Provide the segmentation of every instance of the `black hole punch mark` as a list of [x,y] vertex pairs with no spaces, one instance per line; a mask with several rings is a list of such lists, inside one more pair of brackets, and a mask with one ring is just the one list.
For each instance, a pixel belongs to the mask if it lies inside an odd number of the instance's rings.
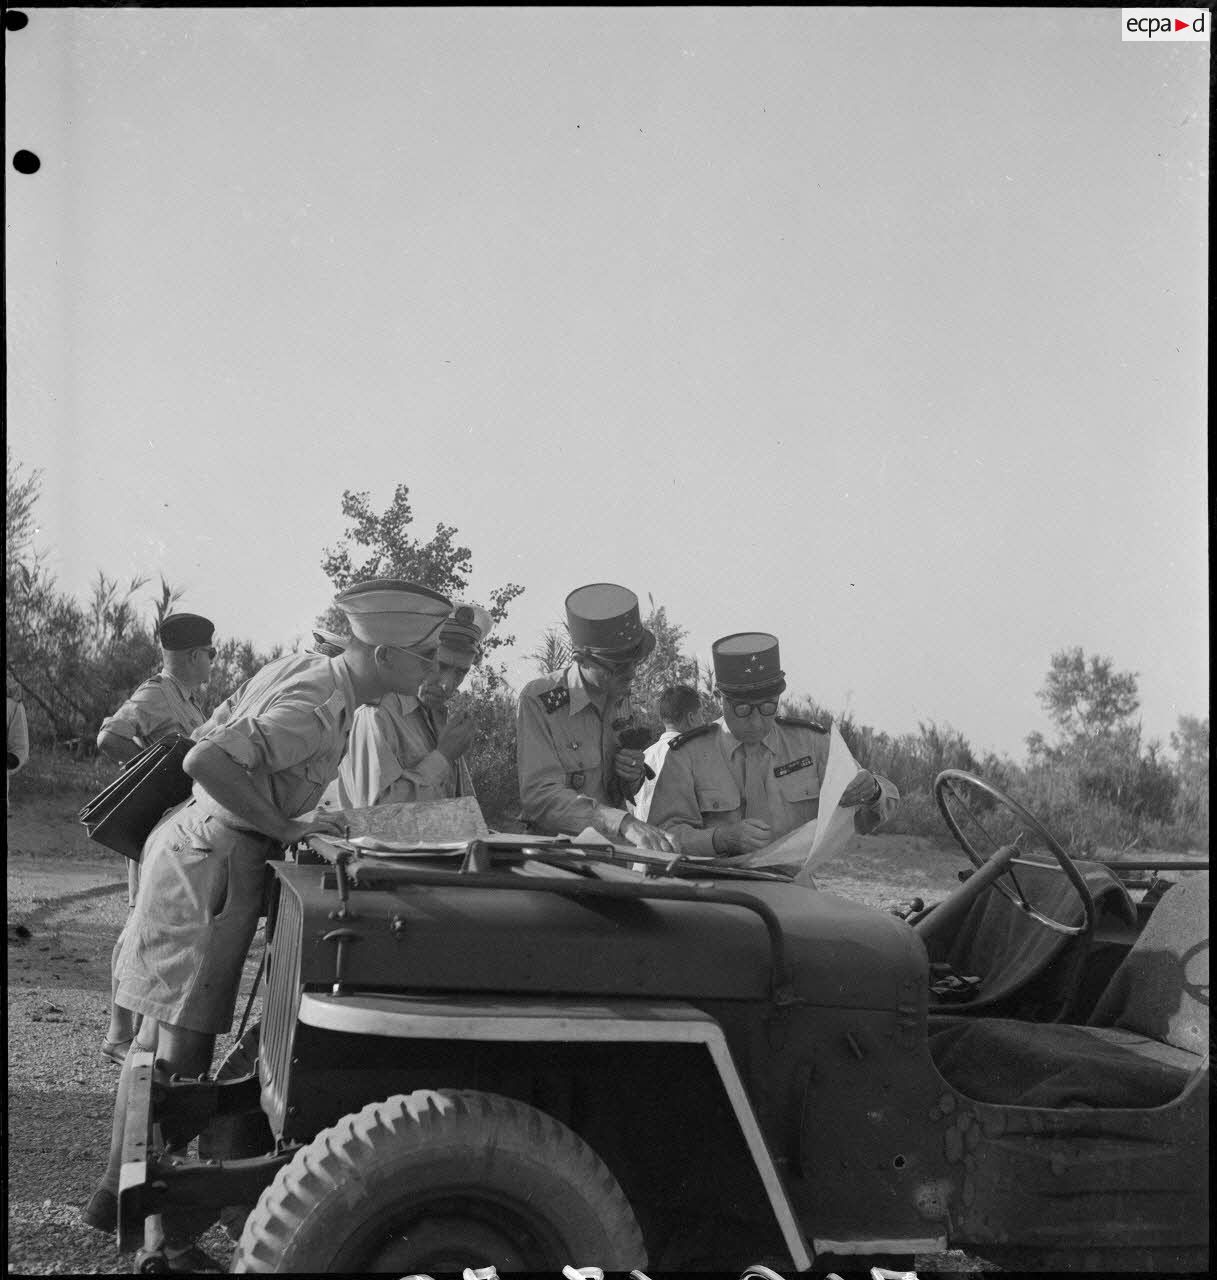
[[34,153],[25,149],[16,151],[13,157],[13,167],[19,172],[26,174],[33,174],[40,168],[41,164],[40,158]]
[[892,1167],[898,1170],[903,1169],[906,1165],[907,1161],[905,1156],[901,1154],[897,1154],[892,1161]]
[[6,30],[13,31],[17,31],[22,29],[28,25],[28,15],[22,11],[14,9],[6,11],[4,15],[4,22]]

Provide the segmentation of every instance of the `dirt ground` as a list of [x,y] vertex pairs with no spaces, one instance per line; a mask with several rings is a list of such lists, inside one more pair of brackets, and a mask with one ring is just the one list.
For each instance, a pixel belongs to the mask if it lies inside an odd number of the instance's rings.
[[[112,1239],[86,1228],[79,1216],[106,1161],[118,1069],[97,1053],[107,1022],[110,952],[127,913],[124,859],[88,842],[77,820],[74,796],[15,798],[8,828],[8,1031],[9,1109],[8,1156],[9,1272],[25,1274],[121,1274],[130,1272],[134,1256],[117,1254]],[[816,875],[822,889],[878,905],[918,895],[931,901],[953,885],[962,856],[921,837],[857,837],[845,854]],[[242,1011],[254,981],[261,939],[251,951],[237,1008]],[[203,1243],[217,1257],[226,1257],[227,1241],[215,1228]],[[964,1261],[937,1256],[931,1269],[972,1270]],[[231,1036],[217,1046],[217,1063],[232,1042]]]
[[[130,1274],[134,1255],[118,1255],[112,1239],[85,1227],[79,1216],[107,1159],[118,1068],[98,1053],[107,1025],[110,951],[127,914],[126,860],[88,841],[75,817],[75,807],[40,798],[26,803],[15,799],[7,830],[8,1118],[8,1265],[10,1274]],[[247,967],[239,1009],[253,985],[259,951],[257,943]],[[221,1257],[227,1242],[214,1230],[207,1243]],[[226,1053],[231,1037],[217,1050]]]

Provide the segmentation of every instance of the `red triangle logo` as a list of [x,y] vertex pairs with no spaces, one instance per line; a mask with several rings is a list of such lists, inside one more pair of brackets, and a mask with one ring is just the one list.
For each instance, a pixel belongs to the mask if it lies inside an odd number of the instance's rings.
[[1182,20],[1174,19],[1174,30],[1176,33],[1181,30],[1190,28],[1190,24]]

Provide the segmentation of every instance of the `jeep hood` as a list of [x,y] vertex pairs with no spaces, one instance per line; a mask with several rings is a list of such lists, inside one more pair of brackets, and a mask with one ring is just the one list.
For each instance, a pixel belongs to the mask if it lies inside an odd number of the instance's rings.
[[[531,879],[518,891],[479,886],[475,875],[459,886],[409,884],[357,886],[351,893],[345,918],[333,917],[341,904],[332,873],[316,866],[275,865],[282,891],[274,927],[275,945],[299,946],[301,987],[329,990],[335,981],[339,938],[345,990],[687,999],[764,999],[773,992],[773,951],[764,919],[747,907],[714,902],[558,896]],[[789,883],[732,880],[696,881],[702,892],[727,891],[767,904],[779,922],[792,993],[808,1004],[833,1007],[894,1010],[906,1003],[908,989],[924,989],[927,966],[926,950],[908,925],[896,917],[824,892]],[[639,885],[677,885],[688,881],[639,879]]]

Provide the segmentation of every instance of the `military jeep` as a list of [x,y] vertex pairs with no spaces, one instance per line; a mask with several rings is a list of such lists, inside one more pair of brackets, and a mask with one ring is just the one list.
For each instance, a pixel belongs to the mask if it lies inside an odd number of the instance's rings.
[[[1168,891],[1138,903],[1105,865],[1076,862],[1026,809],[976,776],[948,770],[935,784],[939,808],[971,864],[944,901],[891,914],[795,883],[785,874],[566,841],[500,835],[390,859],[314,837],[315,864],[274,864],[262,1020],[212,1079],[168,1080],[141,1054],[128,1112],[120,1202],[120,1244],[137,1242],[145,1215],[173,1205],[244,1222],[232,1264],[235,1272],[460,1272],[463,1268],[721,1270],[761,1263],[790,1271],[892,1265],[954,1247],[1016,1269],[1184,1270],[1208,1267],[1208,1064],[1207,863],[1185,863]],[[197,1160],[167,1154],[161,1132],[200,1134]]]

